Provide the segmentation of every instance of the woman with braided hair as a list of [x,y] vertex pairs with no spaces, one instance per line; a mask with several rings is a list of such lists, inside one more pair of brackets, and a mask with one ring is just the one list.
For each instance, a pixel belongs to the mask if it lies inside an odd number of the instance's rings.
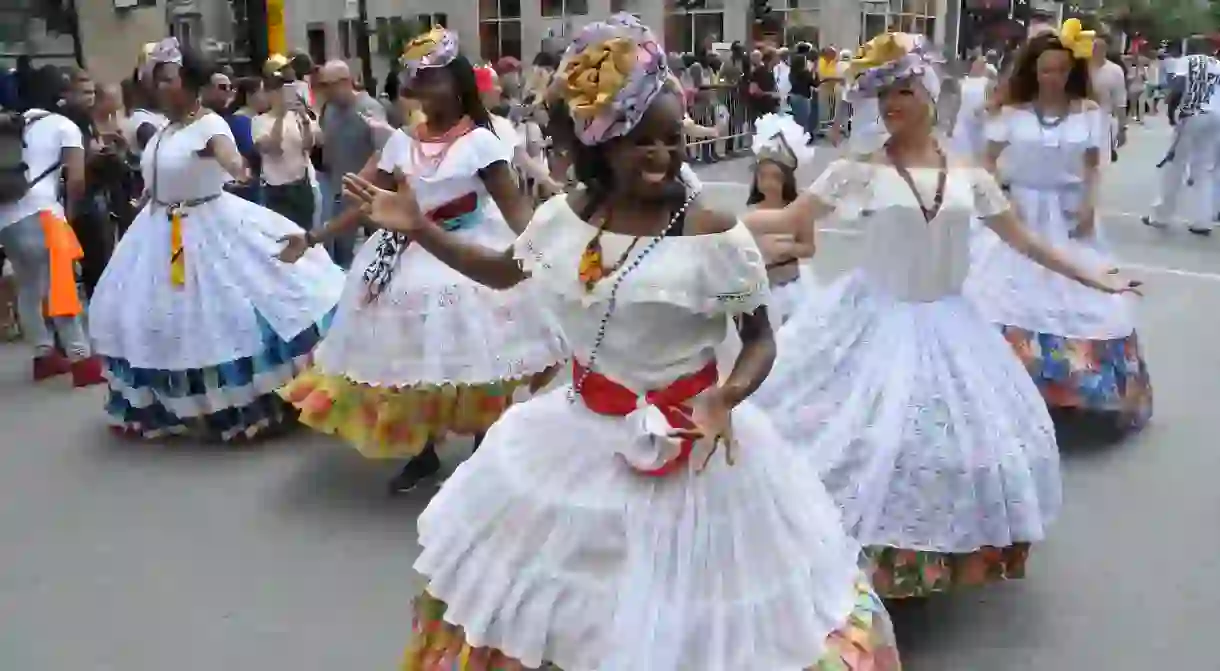
[[[391,494],[405,493],[441,474],[438,446],[450,435],[473,435],[476,441],[510,404],[514,391],[568,356],[559,327],[528,285],[506,292],[493,291],[453,271],[425,247],[399,232],[383,230],[375,232],[358,252],[337,310],[334,327],[316,352],[315,365],[281,390],[281,394],[301,410],[301,422],[321,432],[337,435],[369,459],[407,461],[388,486]],[[402,82],[423,111],[420,122],[395,132],[366,171],[369,176],[391,187],[397,178],[407,178],[435,224],[468,243],[508,244],[529,220],[531,209],[519,193],[511,168],[512,147],[494,132],[491,117],[481,101],[474,67],[459,53],[456,35],[440,28],[410,41],[404,48]],[[364,219],[355,206],[319,231],[287,238],[283,256],[289,260]]]

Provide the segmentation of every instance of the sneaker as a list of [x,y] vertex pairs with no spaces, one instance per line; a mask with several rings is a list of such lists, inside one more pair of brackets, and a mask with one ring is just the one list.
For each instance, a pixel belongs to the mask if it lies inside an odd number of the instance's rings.
[[1152,220],[1150,216],[1141,216],[1141,222],[1145,225],[1154,228],[1163,230],[1168,228],[1168,225],[1162,222]]
[[61,353],[54,351],[45,355],[35,357],[33,361],[33,378],[35,382],[70,373],[73,369],[72,362]]
[[429,445],[424,452],[412,459],[388,484],[389,493],[393,495],[404,494],[409,492],[438,475],[441,468],[441,463],[434,447]]
[[74,387],[79,388],[102,384],[106,382],[103,372],[102,363],[100,359],[96,356],[71,363],[71,370]]
[[1209,228],[1189,227],[1188,230],[1191,233],[1202,236],[1210,236],[1213,230]]

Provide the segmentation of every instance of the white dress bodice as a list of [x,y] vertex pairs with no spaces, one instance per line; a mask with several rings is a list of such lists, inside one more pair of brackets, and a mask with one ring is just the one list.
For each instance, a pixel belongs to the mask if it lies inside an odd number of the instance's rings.
[[1084,181],[1085,153],[1090,149],[1101,149],[1107,146],[1106,117],[1098,110],[1079,111],[1068,115],[1066,119],[1054,126],[1043,125],[1031,109],[1020,107],[1005,107],[999,115],[987,120],[986,133],[988,141],[1005,144],[999,167],[1002,180],[1015,187],[1050,189],[1079,187]]
[[141,169],[146,178],[147,187],[157,203],[178,203],[216,196],[222,192],[224,186],[231,178],[215,159],[202,157],[199,153],[213,137],[223,135],[233,141],[233,136],[228,125],[219,115],[208,112],[187,126],[173,124],[163,127],[147,144],[141,158]]
[[[588,293],[578,277],[580,257],[597,230],[571,211],[565,196],[557,196],[540,207],[529,227],[516,244],[516,254],[537,285],[556,296],[556,312],[577,361],[588,364],[605,318],[603,339],[595,354],[593,369],[639,393],[664,387],[677,378],[696,372],[714,358],[714,348],[724,342],[728,322],[724,315],[751,311],[767,302],[768,285],[764,262],[752,236],[742,223],[721,234],[664,237],[623,279],[610,310],[611,291],[623,269],[631,268],[654,238],[641,238],[616,274],[603,279]],[[602,256],[609,265],[623,256],[633,237],[606,232],[601,236]]]
[[406,176],[423,210],[427,211],[474,192],[478,197],[480,209],[489,207],[497,216],[499,212],[486,189],[480,175],[481,170],[499,161],[510,162],[512,157],[510,145],[489,130],[479,127],[453,142],[438,165],[429,164],[422,156],[436,156],[443,146],[437,143],[422,143],[422,152],[417,151],[418,141],[402,130],[395,131],[382,149],[378,169],[388,173]]
[[[898,172],[891,166],[854,159],[841,159],[831,164],[810,189],[815,196],[833,206],[845,217],[859,216],[863,223],[865,251],[858,268],[869,284],[896,300],[904,302],[929,302],[960,294],[970,266],[971,216],[985,217],[994,216],[1008,208],[1007,201],[992,177],[982,169],[970,167],[950,167],[946,182],[943,204],[932,221],[926,221],[914,194]],[[938,176],[938,170],[918,168],[910,171],[923,203],[931,204],[935,195]]]

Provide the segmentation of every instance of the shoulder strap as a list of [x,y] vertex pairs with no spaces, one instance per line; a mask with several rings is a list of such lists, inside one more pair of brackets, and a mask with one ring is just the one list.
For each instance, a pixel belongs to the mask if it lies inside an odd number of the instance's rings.
[[[61,167],[63,163],[62,158],[27,183],[31,188],[56,171]],[[39,121],[52,116],[53,112],[45,112],[41,114],[31,115],[25,117],[25,126],[27,129]]]

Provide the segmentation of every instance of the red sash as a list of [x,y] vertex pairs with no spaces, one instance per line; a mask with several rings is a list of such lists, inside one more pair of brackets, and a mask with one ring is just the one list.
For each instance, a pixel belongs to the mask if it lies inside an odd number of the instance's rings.
[[[677,379],[665,388],[647,392],[643,397],[644,402],[658,409],[673,429],[692,429],[697,427],[686,418],[691,409],[687,402],[717,383],[719,376],[716,364],[714,360],[696,373]],[[587,371],[579,362],[574,362],[574,380],[580,381],[580,395],[586,406],[596,414],[624,417],[639,409],[639,398],[636,393],[601,374]],[[686,464],[692,452],[694,441],[683,439],[680,444],[680,451],[677,456],[657,469],[638,471],[643,475],[659,477],[671,474]]]

